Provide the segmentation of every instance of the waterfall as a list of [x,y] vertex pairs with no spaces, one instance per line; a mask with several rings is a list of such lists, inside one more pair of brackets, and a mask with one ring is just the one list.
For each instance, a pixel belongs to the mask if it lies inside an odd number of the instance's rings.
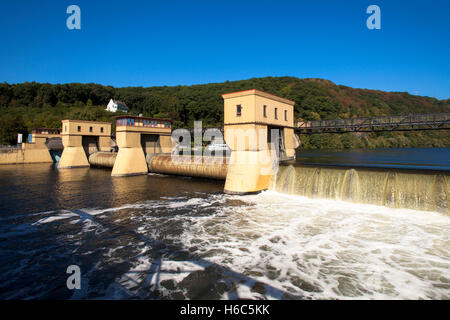
[[449,193],[449,173],[446,172],[386,169],[364,168],[320,167],[294,165],[282,165],[272,179],[271,190],[278,192],[315,198],[339,200],[357,203],[380,205],[395,208],[406,208],[429,211],[435,211],[449,214]]

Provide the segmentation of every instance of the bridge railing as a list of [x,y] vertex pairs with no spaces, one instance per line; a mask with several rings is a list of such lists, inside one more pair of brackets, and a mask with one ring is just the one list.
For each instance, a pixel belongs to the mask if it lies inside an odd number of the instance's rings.
[[437,114],[423,114],[415,115],[393,116],[383,116],[367,118],[336,119],[328,120],[323,120],[303,121],[297,123],[297,128],[307,129],[334,128],[363,127],[370,127],[400,125],[422,125],[437,123],[446,123],[450,122],[450,113],[441,113]]

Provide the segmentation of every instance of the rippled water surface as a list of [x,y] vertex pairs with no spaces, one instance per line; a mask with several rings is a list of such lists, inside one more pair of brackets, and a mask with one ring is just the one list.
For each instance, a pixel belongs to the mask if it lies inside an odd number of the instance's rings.
[[[109,170],[93,169],[58,170],[49,165],[0,166],[0,299],[58,298],[99,298],[192,299],[207,298],[302,299],[397,298],[450,299],[450,218],[443,214],[306,198],[269,192],[248,196],[222,195],[223,182],[153,175],[111,179]],[[81,290],[71,291],[66,288],[67,266],[80,265],[82,276]]]
[[327,150],[297,151],[297,163],[315,165],[327,165],[351,167],[399,168],[404,169],[434,170],[450,171],[450,148],[386,148],[382,149],[366,149],[344,150],[337,151]]

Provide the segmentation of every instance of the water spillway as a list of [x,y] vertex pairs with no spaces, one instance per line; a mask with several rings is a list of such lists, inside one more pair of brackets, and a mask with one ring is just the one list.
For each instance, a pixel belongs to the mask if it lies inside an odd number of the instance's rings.
[[[450,173],[443,171],[437,171],[366,168],[358,168],[323,166],[310,166],[284,163],[280,165],[276,174],[272,177],[270,189],[281,193],[317,198],[385,206],[393,208],[405,208],[429,211],[434,211],[449,214],[450,202]],[[224,180],[227,173],[228,165],[225,158],[219,157],[202,157],[197,159],[193,156],[175,158],[168,154],[147,154],[146,158],[149,172],[174,175]],[[96,152],[89,156],[89,162],[91,166],[112,168],[118,153],[106,152]]]
[[450,176],[448,172],[387,169],[357,168],[329,167],[319,167],[292,165],[281,165],[278,170],[277,174],[272,178],[271,189],[278,192],[315,198],[329,199],[385,206],[395,208],[406,208],[429,211],[434,211],[449,214],[450,200],[449,180]]
[[112,168],[114,165],[117,155],[117,153],[113,152],[103,152],[99,151],[101,152],[96,152],[90,155],[89,158],[89,163],[91,166],[98,167],[103,167]]
[[157,173],[178,175],[205,178],[209,178],[223,180],[226,178],[227,170],[228,166],[224,157],[199,157],[198,161],[192,156],[173,158],[171,155],[147,155],[147,161],[150,172]]

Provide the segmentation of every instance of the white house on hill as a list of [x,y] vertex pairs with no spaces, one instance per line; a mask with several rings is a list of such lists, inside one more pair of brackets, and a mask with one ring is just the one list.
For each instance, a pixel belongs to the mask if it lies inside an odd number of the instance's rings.
[[128,109],[125,103],[120,101],[116,101],[112,99],[111,98],[107,106],[106,111],[113,112],[121,111],[124,112],[128,112]]

